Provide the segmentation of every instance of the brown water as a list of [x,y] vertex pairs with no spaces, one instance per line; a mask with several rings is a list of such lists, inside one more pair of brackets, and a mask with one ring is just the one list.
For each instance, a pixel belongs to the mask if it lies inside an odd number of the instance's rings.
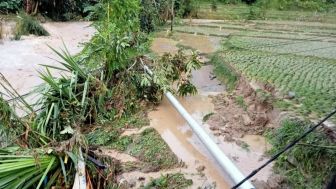
[[[151,126],[155,128],[177,156],[186,163],[190,170],[193,170],[200,166],[205,166],[204,175],[211,181],[216,182],[218,188],[228,188],[233,184],[228,182],[227,176],[221,169],[209,153],[194,134],[182,117],[178,113],[168,101],[166,98],[156,111],[150,112],[149,116],[151,120]],[[202,123],[203,117],[209,113],[214,112],[214,107],[208,95],[215,95],[225,91],[225,86],[221,85],[219,81],[214,78],[212,72],[213,68],[211,65],[207,65],[198,70],[193,72],[193,76],[192,81],[198,89],[198,95],[179,99],[182,104],[198,123],[203,126],[208,133],[211,133],[208,125]],[[270,148],[270,147],[262,136],[251,136],[253,135],[238,139],[248,144],[248,148],[244,149],[235,143],[224,142],[224,138],[220,136],[213,138],[224,152],[236,165],[240,169],[244,175],[248,174],[264,162],[264,152]],[[152,50],[160,54],[164,52],[176,52],[175,41],[171,39],[160,38],[154,40]],[[202,38],[203,43],[208,42],[203,49],[204,53],[212,52],[218,48],[217,44],[212,41],[216,39],[210,40],[211,36],[206,39]],[[256,175],[254,179],[266,181],[271,174],[271,165]],[[193,44],[195,36],[191,35],[188,40],[188,34],[185,34],[179,42],[183,41],[187,41],[189,46]],[[203,50],[199,46],[197,50]]]
[[[220,171],[213,160],[210,158],[198,139],[189,128],[184,120],[176,111],[165,98],[162,103],[158,108],[157,111],[154,111],[149,114],[149,118],[151,119],[151,126],[155,128],[161,135],[162,137],[167,143],[175,154],[184,162],[185,162],[189,169],[194,170],[200,166],[206,166],[204,172],[207,178],[212,181],[215,181],[219,189],[220,188],[228,188],[228,184],[223,179],[224,175]],[[206,97],[200,96],[195,96],[193,97],[189,97],[184,99],[180,99],[180,101],[188,111],[199,118],[200,118],[213,110],[213,105],[210,100]]]
[[[65,45],[71,54],[77,54],[82,48],[81,43],[88,41],[95,31],[94,28],[90,27],[90,22],[73,22],[61,23],[51,22],[51,23],[42,24],[50,34],[50,36],[37,37],[35,36],[24,36],[22,40],[16,41],[4,40],[3,44],[0,44],[0,70],[10,82],[18,92],[22,94],[27,92],[37,85],[41,83],[41,79],[39,78],[37,70],[42,68],[39,64],[59,65],[59,63],[52,59],[59,59],[55,54],[48,46],[48,45],[58,50]],[[9,28],[13,26],[13,23],[4,23],[8,26],[6,30],[8,34]]]
[[[149,116],[151,120],[151,126],[155,128],[177,156],[188,165],[189,169],[193,170],[202,165],[206,167],[204,171],[205,176],[211,181],[216,182],[218,188],[229,188],[228,180],[226,175],[219,167],[212,157],[192,131],[184,120],[165,98],[157,110],[150,113]],[[214,137],[214,139],[223,151],[236,165],[240,169],[244,175],[248,174],[260,165],[267,160],[263,157],[266,150],[270,149],[270,146],[262,136],[247,135],[243,138],[238,140],[245,141],[248,145],[248,149],[243,148],[234,143],[224,142],[224,139],[220,137]],[[202,119],[205,115],[214,111],[214,107],[210,99],[206,96],[198,95],[196,96],[179,99],[182,104],[198,123],[202,125]],[[264,169],[253,178],[256,179],[266,181],[271,174],[271,166]],[[207,124],[203,124],[205,130],[209,133],[211,133]]]

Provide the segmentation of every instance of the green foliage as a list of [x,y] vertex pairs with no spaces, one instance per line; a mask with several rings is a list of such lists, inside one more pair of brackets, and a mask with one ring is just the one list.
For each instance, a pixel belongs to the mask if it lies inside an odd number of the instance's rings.
[[210,119],[210,117],[214,115],[214,113],[213,112],[206,114],[203,118],[202,120],[204,124],[206,122]]
[[[333,141],[321,131],[315,131],[306,137],[298,144],[288,152],[278,158],[275,164],[275,168],[278,173],[286,176],[289,187],[301,189],[308,188],[316,189],[324,187],[330,177],[336,171],[336,162],[333,160],[336,154],[336,147]],[[289,143],[300,136],[305,131],[309,128],[309,123],[296,120],[285,120],[281,123],[281,127],[268,134],[268,139],[272,145],[272,149],[270,153],[274,153],[285,147]]]
[[44,15],[45,15],[54,20],[61,21],[67,21],[73,19],[74,19],[79,16],[83,16],[84,17],[91,14],[91,9],[86,7],[94,6],[97,2],[90,0],[63,0],[55,1],[49,0],[45,0],[41,2],[40,2],[39,6],[38,11]]
[[217,0],[212,0],[211,3],[211,7],[212,11],[217,11],[217,7],[218,9],[217,4]]
[[87,139],[89,144],[91,145],[102,146],[106,146],[111,144],[117,140],[120,134],[117,130],[107,131],[108,130],[98,129],[97,130],[91,131],[86,136]]
[[23,13],[19,15],[18,18],[17,24],[15,30],[15,40],[19,40],[20,39],[22,35],[27,35],[31,34],[39,36],[48,36],[49,34],[37,20],[33,17]]
[[247,105],[246,104],[243,96],[236,96],[235,99],[236,104],[238,105],[246,111],[247,109]]
[[[51,182],[56,180],[62,184],[69,184],[73,182],[76,164],[65,164],[69,156],[76,163],[81,150],[93,144],[100,145],[108,144],[120,150],[130,149],[130,153],[154,168],[167,168],[175,166],[178,161],[167,145],[153,129],[146,130],[135,140],[129,137],[119,137],[122,127],[132,124],[137,128],[146,123],[143,118],[138,120],[129,119],[139,111],[141,104],[152,103],[152,99],[159,99],[165,91],[179,92],[182,96],[196,91],[189,81],[192,70],[201,67],[196,53],[188,57],[181,51],[173,56],[168,54],[160,58],[145,57],[144,55],[148,50],[149,41],[146,34],[140,32],[139,13],[140,9],[138,0],[121,1],[117,0],[103,0],[102,13],[94,24],[97,32],[90,42],[86,44],[85,48],[81,54],[75,57],[71,56],[66,48],[60,52],[53,49],[60,59],[60,66],[53,66],[45,65],[45,71],[39,73],[44,83],[32,93],[42,95],[35,104],[31,104],[21,97],[5,78],[0,74],[0,85],[10,94],[9,98],[14,98],[14,104],[19,104],[26,114],[19,118],[13,114],[13,110],[0,97],[0,103],[5,105],[0,108],[2,123],[6,124],[2,129],[9,131],[14,130],[13,138],[17,139],[16,144],[28,148],[27,154],[32,154],[41,147],[55,150],[55,156],[52,161],[44,171],[42,178],[48,175]],[[110,128],[102,127],[94,132],[85,135],[81,134],[88,128],[92,128],[96,125],[108,122],[113,123]],[[52,169],[52,175],[48,173],[53,167],[56,156],[60,161],[61,169]],[[143,69],[143,64],[149,65],[153,71],[152,77]],[[171,87],[176,81],[180,89],[175,90]],[[62,72],[61,76],[55,77],[52,71]],[[101,185],[100,178],[94,178],[97,186]],[[18,179],[18,183],[27,181]],[[90,174],[95,167],[90,167]],[[60,178],[60,171],[64,177]],[[27,16],[28,21],[33,20]],[[30,181],[36,183],[36,179]],[[111,172],[116,170],[106,170]],[[41,186],[41,181],[37,187]]]
[[129,153],[133,156],[137,157],[140,160],[146,163],[149,163],[155,170],[171,168],[175,167],[179,162],[175,154],[171,151],[169,147],[161,138],[160,134],[153,128],[151,128],[144,130],[141,134],[141,135],[134,139],[132,144],[129,147]]
[[7,146],[7,145],[12,143],[15,137],[10,128],[14,126],[15,124],[14,125],[13,113],[11,108],[8,103],[4,100],[0,92],[0,147]]
[[228,90],[233,90],[236,86],[239,79],[239,77],[236,73],[229,65],[224,62],[223,61],[221,56],[219,56],[221,55],[217,53],[213,55],[211,59],[211,62],[214,66],[214,72],[218,79],[225,83],[226,86]]
[[[42,184],[48,176],[53,176],[57,177],[60,176],[60,171],[56,171],[54,175],[50,174],[53,170],[57,169],[58,165],[58,161],[57,161],[55,156],[40,155],[35,157],[31,156],[14,155],[0,152],[0,188],[9,188],[13,189],[28,188],[38,188],[36,189],[42,188]],[[55,181],[55,179],[49,179],[45,186],[50,186],[45,188],[49,188]]]
[[200,1],[200,9],[198,9],[198,18],[209,19],[227,20],[229,19],[238,20],[255,19],[296,20],[322,21],[327,20],[333,22],[334,18],[334,12],[336,8],[336,4],[318,0],[299,0],[295,1],[291,0],[258,0],[253,3],[252,2],[248,4],[243,3],[239,0],[230,0],[218,1],[218,8],[216,12],[211,10],[211,0],[207,1]]
[[261,4],[265,5],[269,8],[283,10],[304,10],[319,11],[323,11],[328,10],[328,8],[333,6],[330,2],[318,0],[299,0],[295,1],[291,0],[258,0],[256,4]]
[[145,186],[144,185],[143,189],[153,189],[157,188],[164,189],[173,189],[177,188],[182,189],[187,188],[193,184],[192,180],[188,179],[186,179],[182,173],[174,173],[176,174],[172,174],[162,175],[160,178],[154,179],[149,183]]
[[275,53],[269,53],[262,51],[254,51],[238,49],[231,49],[233,50],[228,50],[221,56],[225,57],[224,62],[228,63],[245,75],[250,79],[255,79],[272,85],[281,90],[285,95],[290,91],[294,91],[296,95],[295,101],[291,102],[302,104],[296,108],[302,115],[308,115],[313,112],[322,115],[332,110],[335,106],[335,99],[336,97],[332,91],[336,90],[333,80],[333,76],[336,71],[336,66],[333,60],[324,59],[313,57],[308,57],[296,55],[283,54],[281,56]]
[[266,10],[264,6],[257,6],[253,5],[255,6],[250,6],[250,9],[249,14],[247,18],[249,20],[261,19],[265,19],[266,15]]
[[2,0],[0,3],[0,13],[13,13],[19,11],[19,10],[22,6],[23,2],[22,0]]

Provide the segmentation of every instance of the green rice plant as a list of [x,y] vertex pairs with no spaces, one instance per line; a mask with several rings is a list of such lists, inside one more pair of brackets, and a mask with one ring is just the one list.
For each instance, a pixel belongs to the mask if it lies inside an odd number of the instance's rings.
[[[336,169],[336,163],[334,160],[336,153],[336,147],[334,142],[323,132],[315,131],[306,137],[292,149],[278,158],[275,164],[275,171],[280,174],[286,176],[286,182],[289,186],[289,188],[297,188],[299,189],[310,188],[314,189],[323,188],[330,178],[334,173]],[[272,154],[282,149],[291,142],[298,137],[309,128],[310,123],[294,119],[287,119],[281,122],[281,126],[277,129],[267,134],[268,139],[272,145],[272,148],[270,152]]]
[[38,36],[48,36],[49,34],[37,20],[37,19],[31,16],[24,14],[26,13],[21,13],[18,17],[17,24],[15,28],[14,38],[15,40],[19,40],[20,39],[22,35],[27,35],[32,34]]
[[280,56],[277,54],[260,51],[254,51],[238,49],[231,49],[220,55],[225,63],[230,65],[250,79],[254,79],[274,86],[285,94],[291,91],[295,92],[296,96],[292,103],[296,103],[301,104],[296,109],[304,115],[308,115],[314,112],[320,115],[322,115],[332,110],[336,106],[335,101],[336,97],[334,92],[336,89],[334,73],[336,73],[336,65],[333,60],[314,57],[307,57],[296,55],[284,54]]
[[155,170],[166,169],[175,167],[178,165],[179,161],[175,154],[171,150],[167,144],[161,138],[160,134],[153,128],[149,128],[144,130],[139,136],[133,138],[132,143],[128,146],[127,150],[129,154],[136,157],[140,160],[148,164]]
[[[323,41],[330,38],[324,37],[316,37],[309,40],[308,36],[302,38],[295,35],[290,36],[291,39],[287,39],[265,38],[268,34],[264,32],[263,36],[251,36],[247,37],[237,36],[231,37],[228,43],[237,48],[240,48],[248,50],[263,51],[270,52],[278,54],[287,54],[287,53],[306,56],[313,56],[317,57],[324,58],[336,59],[335,53],[332,53],[336,50],[336,46],[334,42],[329,42]],[[296,36],[296,38],[292,38]]]

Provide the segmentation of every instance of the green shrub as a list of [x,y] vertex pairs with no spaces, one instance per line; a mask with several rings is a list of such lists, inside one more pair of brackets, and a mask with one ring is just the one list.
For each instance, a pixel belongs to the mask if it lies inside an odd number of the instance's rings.
[[22,35],[27,35],[31,34],[39,36],[48,36],[49,34],[40,24],[34,17],[24,14],[20,14],[20,16],[18,16],[18,21],[15,30],[14,40],[18,40],[20,39]]
[[211,3],[211,7],[212,11],[217,11],[217,0],[212,0]]
[[1,0],[0,5],[0,12],[3,13],[12,13],[18,11],[22,6],[22,0]]

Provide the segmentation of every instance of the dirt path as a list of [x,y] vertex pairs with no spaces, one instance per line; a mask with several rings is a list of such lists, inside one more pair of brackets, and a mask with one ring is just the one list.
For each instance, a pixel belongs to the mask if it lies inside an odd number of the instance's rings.
[[[91,26],[89,22],[74,22],[60,23],[53,22],[42,24],[50,34],[50,36],[45,37],[25,36],[21,41],[11,41],[8,39],[3,42],[0,46],[0,70],[18,91],[21,94],[28,92],[35,86],[41,83],[41,80],[38,75],[38,72],[41,68],[40,64],[59,65],[54,59],[58,59],[53,51],[48,46],[48,45],[56,49],[64,48],[64,43],[71,54],[77,54],[82,48],[81,43],[88,41],[95,31]],[[13,23],[8,23],[9,27],[13,27]]]

